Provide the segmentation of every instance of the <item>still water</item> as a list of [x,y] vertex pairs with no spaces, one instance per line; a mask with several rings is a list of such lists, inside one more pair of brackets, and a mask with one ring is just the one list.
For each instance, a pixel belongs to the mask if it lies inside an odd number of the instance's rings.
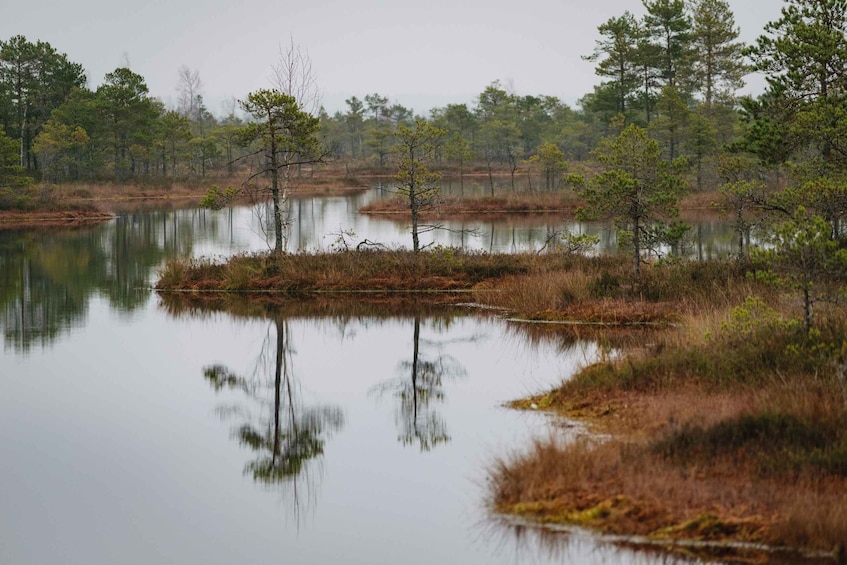
[[495,457],[505,455],[539,435],[577,433],[542,415],[504,409],[505,401],[554,386],[600,354],[595,344],[553,335],[531,339],[526,328],[464,309],[440,310],[411,306],[402,311],[311,303],[253,312],[247,307],[218,312],[165,301],[149,290],[157,267],[173,255],[226,255],[264,246],[244,210],[209,212],[187,210],[128,214],[97,228],[70,231],[0,232],[0,324],[4,343],[0,359],[0,564],[464,563],[677,563],[674,559],[623,550],[580,535],[543,535],[535,530],[495,524],[488,510],[485,471]]
[[[401,215],[381,214],[370,215],[358,214],[358,209],[374,200],[396,196],[391,189],[378,187],[362,193],[345,197],[295,199],[291,202],[288,218],[289,227],[287,248],[291,251],[309,251],[341,248],[342,233],[347,246],[353,247],[365,241],[389,247],[411,247],[409,224]],[[438,229],[421,233],[421,245],[438,245],[485,252],[534,252],[554,244],[558,239],[555,234],[565,231],[575,234],[587,233],[599,237],[596,253],[614,253],[618,247],[616,232],[609,224],[578,222],[572,219],[563,219],[554,215],[505,215],[496,218],[452,220],[447,218],[430,220]],[[726,222],[709,215],[685,219],[692,227],[682,247],[674,252],[702,260],[725,257],[737,251],[736,235]],[[267,248],[264,227],[270,223],[270,208],[239,207],[225,212],[231,217],[230,230],[234,238],[257,248]]]

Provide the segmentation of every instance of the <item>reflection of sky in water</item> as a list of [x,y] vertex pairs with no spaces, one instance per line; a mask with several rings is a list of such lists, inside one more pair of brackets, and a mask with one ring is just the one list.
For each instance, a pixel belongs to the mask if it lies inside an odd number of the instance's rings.
[[234,391],[213,392],[202,369],[218,363],[238,373],[268,379],[267,372],[253,373],[273,324],[266,320],[243,320],[224,315],[169,317],[152,298],[131,317],[117,316],[104,299],[92,299],[87,324],[38,354],[0,356],[0,485],[0,560],[5,563],[271,563],[560,563],[561,552],[580,563],[646,563],[645,557],[601,548],[583,540],[556,551],[558,559],[522,546],[511,534],[492,534],[484,519],[484,469],[492,459],[547,429],[546,417],[499,408],[501,402],[549,387],[597,354],[591,344],[577,344],[563,350],[545,341],[533,347],[517,332],[496,318],[459,317],[444,321],[422,318],[419,345],[422,357],[448,356],[463,369],[463,377],[445,380],[438,410],[449,430],[450,440],[425,452],[397,441],[396,398],[371,394],[379,383],[402,377],[413,350],[413,319],[288,319],[290,369],[303,406],[339,406],[345,423],[327,438],[323,455],[308,465],[295,481],[271,486],[255,483],[244,466],[254,455],[232,436],[232,420],[220,417],[235,404],[240,413],[260,417],[269,406]]
[[[364,196],[356,198],[335,198],[292,200],[290,212],[290,236],[288,249],[310,251],[332,249],[342,231],[356,234],[348,238],[348,244],[354,246],[365,240],[391,248],[411,246],[411,237],[408,225],[394,216],[378,215],[358,215],[357,210],[369,197]],[[421,234],[422,245],[434,244],[464,248],[470,250],[505,252],[540,249],[548,237],[548,231],[561,227],[558,220],[539,218],[535,219],[505,218],[497,221],[475,222],[471,220],[437,222],[447,228]],[[265,215],[262,211],[247,207],[238,207],[233,209],[206,213],[217,215],[223,220],[232,236],[228,244],[233,251],[242,251],[267,249],[262,226]],[[201,254],[213,254],[215,245],[202,246],[196,250]]]
[[[342,232],[353,232],[346,242],[353,247],[364,240],[390,247],[411,247],[409,224],[394,215],[359,215],[358,209],[374,199],[391,196],[388,192],[376,189],[355,196],[343,197],[292,199],[289,212],[290,230],[288,249],[310,251],[332,249]],[[616,232],[607,225],[579,222],[541,215],[504,215],[498,218],[452,220],[448,219],[432,221],[444,228],[420,234],[422,245],[434,244],[476,251],[499,252],[536,251],[544,247],[553,232],[565,230],[575,234],[586,233],[598,236],[600,240],[596,248],[598,252],[614,252],[617,248]],[[270,211],[242,206],[215,212],[205,212],[207,221],[220,222],[222,239],[196,241],[196,255],[268,249],[262,225],[266,225]],[[690,231],[689,240],[683,251],[687,255],[706,259],[725,256],[735,249],[735,236],[724,222],[702,220]]]

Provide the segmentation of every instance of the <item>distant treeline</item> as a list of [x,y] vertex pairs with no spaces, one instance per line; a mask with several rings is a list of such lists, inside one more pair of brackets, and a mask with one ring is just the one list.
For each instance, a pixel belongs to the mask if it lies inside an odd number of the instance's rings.
[[[395,128],[423,118],[448,132],[438,154],[441,165],[463,170],[472,167],[532,175],[549,190],[561,186],[568,162],[587,161],[603,137],[618,134],[630,123],[646,128],[668,159],[687,156],[691,165],[689,181],[692,187],[715,186],[722,179],[718,164],[725,153],[748,153],[759,163],[774,167],[800,155],[808,159],[808,144],[793,101],[841,101],[845,95],[844,0],[787,0],[783,18],[768,25],[755,46],[744,46],[726,0],[644,0],[645,14],[640,20],[628,12],[600,24],[594,49],[587,45],[585,59],[595,62],[599,83],[572,108],[554,96],[516,94],[496,81],[485,87],[473,104],[448,104],[421,116],[377,93],[348,97],[346,110],[330,115],[320,108],[321,137],[331,156],[352,169],[390,170]],[[234,103],[226,116],[215,116],[205,107],[200,76],[183,66],[176,83],[180,101],[172,109],[150,94],[144,78],[128,68],[115,68],[95,90],[87,89],[85,70],[47,43],[16,36],[0,43],[0,178],[7,198],[31,179],[42,182],[95,181],[133,182],[145,179],[183,179],[234,174],[236,165],[249,162],[254,150],[240,135],[245,123]],[[770,89],[758,99],[737,97],[744,75],[755,69],[768,73]],[[841,156],[838,130],[830,128],[830,141],[817,147],[829,157]],[[838,125],[835,108],[818,109],[829,113],[831,127]],[[819,34],[815,44],[802,34]]]

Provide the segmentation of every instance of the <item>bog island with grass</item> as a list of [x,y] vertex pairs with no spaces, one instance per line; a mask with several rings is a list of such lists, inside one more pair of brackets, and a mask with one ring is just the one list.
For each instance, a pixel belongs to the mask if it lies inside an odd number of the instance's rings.
[[[156,301],[175,319],[200,313],[269,321],[276,344],[276,395],[268,431],[241,426],[239,444],[269,455],[244,471],[266,484],[289,481],[323,451],[330,431],[343,428],[340,412],[314,412],[284,434],[290,333],[289,318],[415,317],[411,387],[398,394],[407,425],[398,439],[429,453],[451,438],[423,408],[443,400],[447,355],[427,363],[419,358],[421,319],[473,315],[493,317],[541,341],[590,342],[597,351],[555,385],[500,401],[514,411],[543,412],[559,424],[491,456],[485,473],[485,511],[513,524],[585,532],[611,543],[709,560],[760,563],[847,563],[847,65],[847,4],[842,0],[785,0],[782,13],[751,46],[740,43],[732,12],[725,0],[645,0],[646,15],[640,19],[625,11],[600,26],[594,51],[586,49],[601,81],[574,109],[551,96],[521,96],[494,81],[479,94],[475,106],[448,104],[423,117],[377,94],[347,99],[348,110],[330,115],[320,107],[304,53],[293,44],[281,54],[277,85],[248,94],[222,119],[205,109],[196,72],[180,70],[180,106],[170,109],[149,95],[143,77],[119,67],[94,91],[86,89],[83,69],[46,44],[15,37],[0,44],[0,118],[0,230],[28,241],[130,217],[145,209],[188,209],[204,222],[225,217],[248,210],[266,247],[209,255],[180,245],[175,220],[161,219],[166,242],[133,270],[155,272],[155,280],[121,278],[107,265],[96,288],[156,287]],[[403,235],[400,242],[338,225],[313,246],[295,232],[310,221],[301,202],[326,202],[373,193],[352,213]],[[502,221],[543,222],[544,230],[529,244],[519,244],[513,224],[510,243],[471,245]],[[10,292],[26,278],[2,261],[7,313],[33,322],[33,293]],[[255,391],[247,378],[217,364],[203,370],[213,390]],[[48,273],[73,272],[46,245],[20,262]],[[737,95],[746,74],[763,74],[767,89],[757,97]],[[719,239],[706,243],[705,231],[720,223]],[[124,236],[108,248],[132,251]],[[15,94],[12,70],[27,80]],[[62,72],[39,73],[45,61]]]

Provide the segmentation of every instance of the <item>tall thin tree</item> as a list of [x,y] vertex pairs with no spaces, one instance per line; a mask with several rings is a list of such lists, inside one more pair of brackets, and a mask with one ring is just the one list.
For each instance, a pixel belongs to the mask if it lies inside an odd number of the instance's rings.
[[702,93],[708,114],[710,113],[717,93],[727,93],[731,99],[737,90],[743,86],[743,77],[749,70],[743,58],[744,43],[738,40],[740,30],[736,27],[734,16],[726,0],[696,0],[693,9],[693,46],[696,54],[693,67],[693,78],[698,91]]

